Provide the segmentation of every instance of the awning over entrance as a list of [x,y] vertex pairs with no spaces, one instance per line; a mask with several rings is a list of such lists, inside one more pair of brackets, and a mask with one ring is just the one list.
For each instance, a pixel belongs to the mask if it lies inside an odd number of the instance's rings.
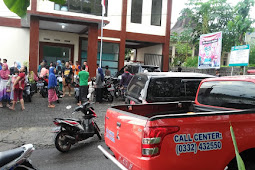
[[[31,17],[35,17],[38,18],[39,22],[39,27],[40,29],[58,31],[74,33],[80,34],[84,34],[88,32],[88,26],[93,24],[97,24],[99,28],[100,26],[101,28],[101,19],[89,18],[75,16],[63,15],[53,13],[37,12],[39,11],[34,12],[28,11],[27,16],[21,20],[21,26],[24,27],[30,27],[30,23]],[[109,22],[108,20],[104,20],[103,24],[108,24]]]

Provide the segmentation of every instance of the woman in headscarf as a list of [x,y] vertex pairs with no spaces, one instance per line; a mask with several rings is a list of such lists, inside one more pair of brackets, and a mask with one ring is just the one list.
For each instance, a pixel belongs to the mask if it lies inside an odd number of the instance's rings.
[[15,61],[14,63],[14,67],[16,67],[19,71],[21,69],[21,65],[19,61]]
[[8,65],[5,63],[3,63],[2,66],[2,70],[0,70],[0,108],[4,107],[3,106],[3,103],[1,102],[5,101],[7,102],[6,106],[9,107],[10,105],[9,106],[10,98],[10,92],[7,92],[7,84],[9,80],[10,70],[9,72]]
[[53,66],[51,69],[50,67],[49,74],[48,90],[48,104],[49,102],[48,106],[49,108],[53,108],[56,106],[53,103],[53,102],[58,100],[58,98],[56,94],[56,90],[55,89],[57,85],[57,80],[55,76],[55,69]]
[[95,81],[96,85],[96,102],[97,102],[101,103],[102,101],[102,89],[104,86],[104,76],[102,68],[98,68],[98,69],[96,77],[96,83]]
[[48,77],[49,73],[49,71],[47,67],[49,66],[43,66],[40,73],[40,78],[44,78]]
[[56,73],[58,75],[59,85],[59,90],[62,91],[63,84],[62,81],[62,65],[61,60],[57,60]]

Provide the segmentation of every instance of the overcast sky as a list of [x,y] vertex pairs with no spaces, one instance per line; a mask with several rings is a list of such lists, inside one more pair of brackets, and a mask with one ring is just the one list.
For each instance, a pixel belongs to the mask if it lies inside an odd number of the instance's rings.
[[[184,7],[185,9],[185,3],[189,1],[187,0],[173,0],[172,8],[172,12],[171,27],[173,27],[176,22],[178,17],[179,17],[179,14]],[[226,2],[233,4],[231,5],[236,5],[237,2],[241,0],[229,0]],[[251,13],[252,14],[252,12],[255,13],[255,7],[253,7]],[[255,19],[255,15],[251,15],[250,16]],[[255,26],[254,24],[253,26]]]

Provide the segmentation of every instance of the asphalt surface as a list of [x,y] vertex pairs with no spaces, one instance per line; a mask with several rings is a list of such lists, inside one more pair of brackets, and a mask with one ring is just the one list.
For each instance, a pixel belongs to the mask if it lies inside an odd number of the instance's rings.
[[[78,113],[73,115],[71,114],[75,107],[77,107],[75,97],[67,97],[60,99],[60,104],[55,103],[56,107],[53,109],[48,107],[48,103],[47,98],[42,98],[39,94],[35,94],[32,99],[32,103],[25,103],[26,110],[22,112],[19,102],[16,107],[16,111],[12,111],[7,108],[0,108],[0,151],[11,149],[25,144],[32,143],[36,148],[31,157],[34,165],[40,169],[59,169],[63,170],[76,169],[91,169],[95,170],[99,169],[111,169],[113,170],[118,169],[111,161],[106,159],[98,149],[98,145],[104,145],[104,140],[99,141],[96,135],[91,138],[72,146],[70,152],[64,154],[57,151],[54,145],[54,135],[52,132],[52,128],[56,127],[53,123],[53,118],[57,117],[64,118],[80,118],[83,113]],[[96,121],[103,134],[104,132],[104,116],[108,108],[114,105],[123,104],[124,102],[116,100],[112,103],[92,104],[98,117]],[[72,106],[69,110],[65,107]]]

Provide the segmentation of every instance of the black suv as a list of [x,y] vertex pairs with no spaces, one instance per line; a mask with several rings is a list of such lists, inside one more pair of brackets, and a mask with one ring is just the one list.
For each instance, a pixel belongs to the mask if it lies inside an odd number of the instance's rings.
[[117,77],[123,74],[124,72],[124,68],[126,67],[128,68],[128,72],[129,72],[133,75],[135,75],[137,73],[143,73],[146,69],[149,72],[159,72],[161,71],[159,67],[158,66],[148,65],[135,64],[137,63],[133,64],[126,65],[116,73],[116,77]]
[[149,103],[158,102],[166,102],[191,100],[194,101],[196,95],[197,89],[202,79],[208,78],[215,77],[210,75],[197,73],[179,72],[158,72],[160,73],[154,72],[147,73],[140,73],[135,75],[130,82],[127,89],[126,96],[126,103],[131,104]]

